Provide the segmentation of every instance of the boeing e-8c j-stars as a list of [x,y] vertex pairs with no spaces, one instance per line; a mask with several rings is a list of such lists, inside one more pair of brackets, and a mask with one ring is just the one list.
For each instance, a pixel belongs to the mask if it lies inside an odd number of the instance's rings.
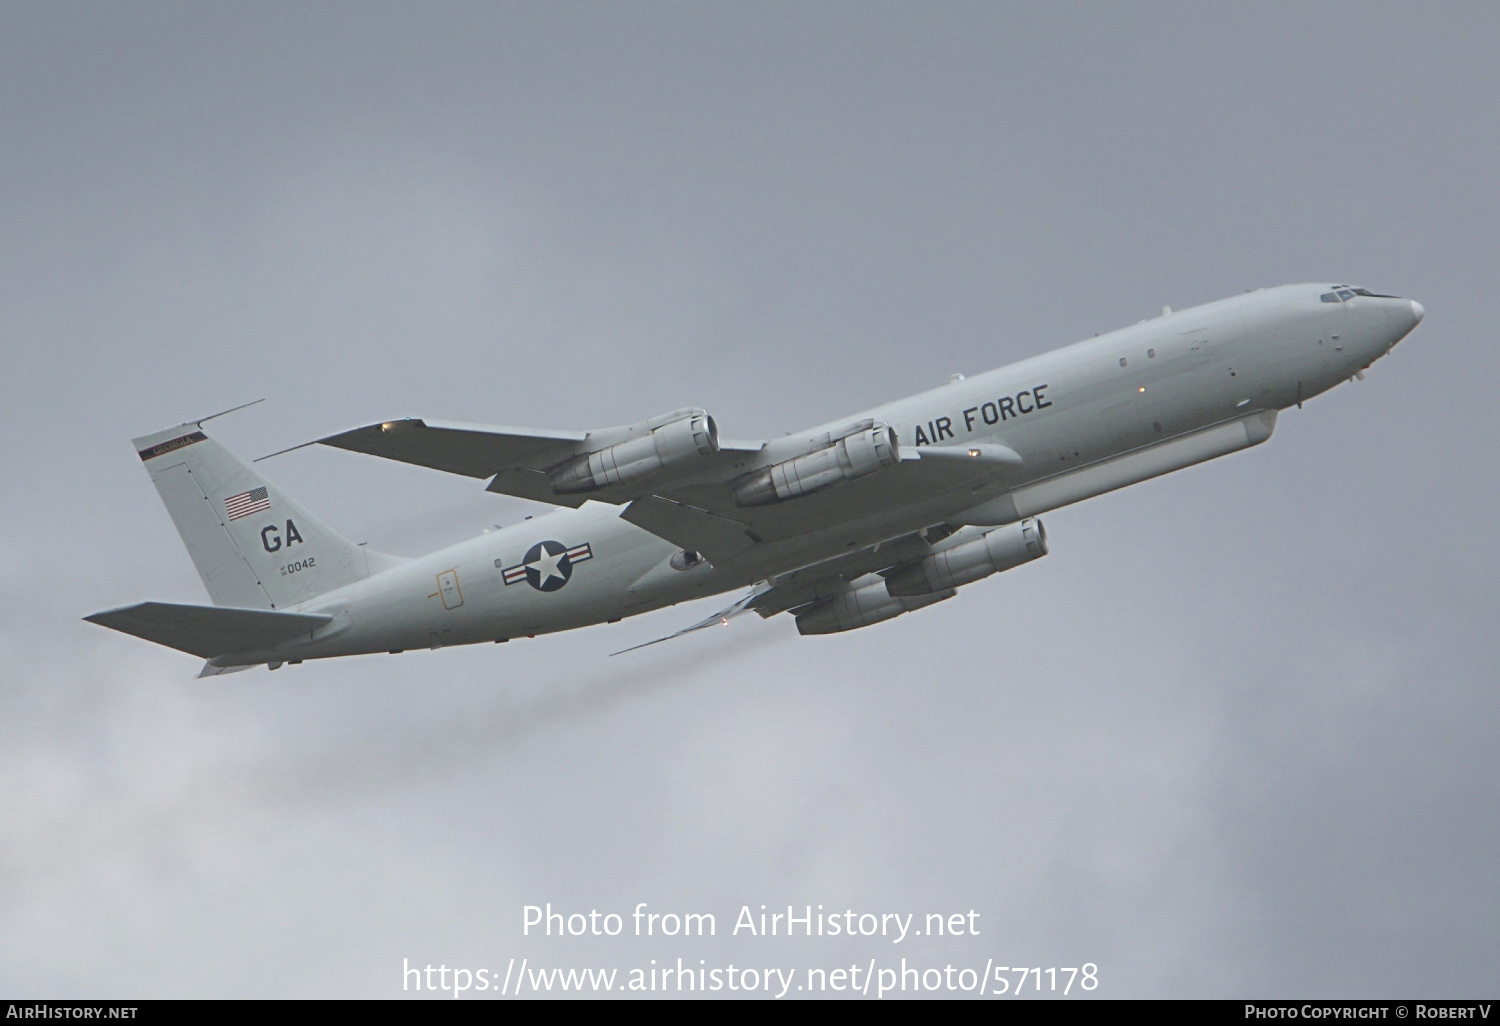
[[508,640],[602,623],[741,587],[750,590],[728,608],[678,634],[721,623],[750,609],[765,617],[789,611],[801,634],[824,634],[866,627],[953,597],[959,588],[1047,554],[1041,513],[1259,444],[1271,436],[1279,412],[1358,376],[1418,325],[1424,308],[1414,301],[1343,285],[1302,284],[1259,290],[1164,316],[780,438],[749,442],[720,439],[714,419],[700,408],[681,409],[626,426],[584,432],[531,430],[410,418],[376,423],[317,440],[323,444],[484,480],[488,491],[556,504],[558,510],[411,560],[384,555],[344,539],[190,422],[135,439],[136,448],[208,590],[213,606],[147,602],[94,614],[91,621],[207,659],[201,676],[327,657]]

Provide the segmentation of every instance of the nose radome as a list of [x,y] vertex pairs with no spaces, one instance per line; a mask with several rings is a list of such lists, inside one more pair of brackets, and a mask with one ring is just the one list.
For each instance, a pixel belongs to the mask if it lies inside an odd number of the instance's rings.
[[1409,301],[1412,314],[1415,319],[1415,323],[1419,324],[1423,319],[1425,315],[1425,309],[1422,304],[1415,300]]

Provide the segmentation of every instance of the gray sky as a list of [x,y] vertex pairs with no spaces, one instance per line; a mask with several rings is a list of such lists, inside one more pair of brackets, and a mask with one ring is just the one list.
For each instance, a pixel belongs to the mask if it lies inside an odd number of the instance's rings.
[[[12,996],[396,996],[402,960],[502,970],[511,956],[553,966],[646,966],[652,959],[804,967],[864,961],[1100,967],[1100,995],[1493,996],[1500,827],[1495,638],[1495,321],[1500,17],[1493,5],[822,5],[7,5],[0,9],[0,409],[9,442],[0,530],[0,993]],[[1264,285],[1340,279],[1422,300],[1427,321],[1367,378],[1284,415],[1271,445],[1048,516],[1052,554],[930,610],[848,635],[801,640],[785,616],[608,660],[605,653],[691,623],[713,602],[509,646],[345,660],[195,682],[196,660],[80,622],[89,611],[140,600],[205,601],[203,589],[127,439],[263,395],[271,401],[211,426],[246,457],[390,415],[585,429],[703,404],[732,438],[768,437],[1188,305]],[[412,555],[535,511],[463,480],[332,451],[306,450],[266,463],[266,472],[346,535]],[[878,912],[981,911],[981,937],[790,941],[726,936],[741,904]],[[720,936],[698,941],[521,938],[521,906],[549,902],[563,910],[715,912]]]

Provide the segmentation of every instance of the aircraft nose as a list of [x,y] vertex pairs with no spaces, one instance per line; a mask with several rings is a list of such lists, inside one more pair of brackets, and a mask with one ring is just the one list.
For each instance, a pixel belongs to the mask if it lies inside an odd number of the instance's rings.
[[1386,345],[1387,352],[1412,332],[1425,316],[1425,308],[1416,300],[1387,298],[1387,322],[1391,334]]

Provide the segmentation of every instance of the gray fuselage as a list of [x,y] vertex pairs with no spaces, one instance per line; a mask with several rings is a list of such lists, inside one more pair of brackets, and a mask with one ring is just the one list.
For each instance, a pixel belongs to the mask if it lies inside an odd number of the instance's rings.
[[[672,566],[679,547],[619,518],[622,507],[596,502],[565,508],[455,544],[291,608],[335,617],[310,637],[246,656],[270,662],[492,641],[559,631],[620,618],[747,585],[867,545],[945,522],[999,523],[1110,489],[1091,485],[1070,490],[1066,482],[1092,480],[1081,472],[1259,413],[1266,428],[1249,445],[1269,435],[1275,411],[1294,406],[1354,376],[1388,351],[1419,323],[1422,307],[1406,299],[1361,295],[1329,302],[1327,285],[1294,285],[1262,290],[1172,313],[769,442],[753,464],[764,466],[801,452],[807,438],[853,419],[872,418],[894,426],[904,449],[995,443],[1020,454],[1015,472],[981,490],[918,496],[836,525],[767,545],[725,565]],[[561,574],[545,564],[527,571],[523,561],[542,542],[555,542],[577,554]],[[987,502],[990,520],[965,519],[965,511]],[[1017,511],[1016,497],[1030,495],[1030,507]]]

